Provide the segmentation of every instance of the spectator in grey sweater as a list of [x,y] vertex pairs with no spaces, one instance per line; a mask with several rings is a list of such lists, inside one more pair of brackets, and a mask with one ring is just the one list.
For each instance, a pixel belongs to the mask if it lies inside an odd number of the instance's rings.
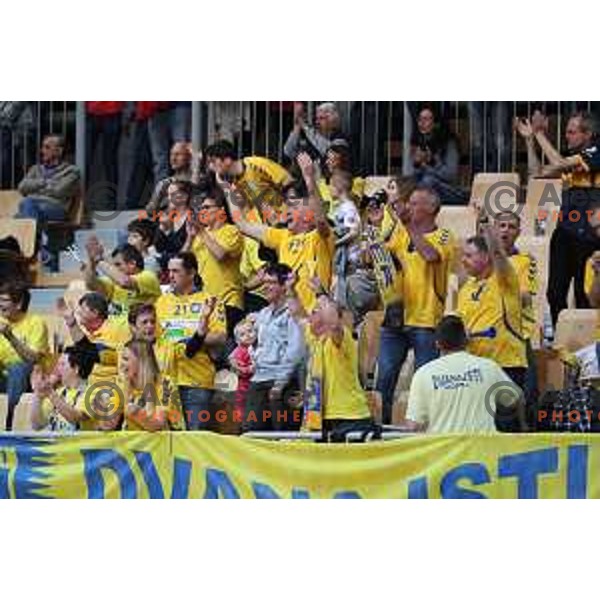
[[36,219],[41,226],[48,221],[61,221],[66,219],[74,201],[80,190],[80,171],[73,165],[69,164],[63,160],[64,148],[64,140],[61,135],[50,134],[43,139],[41,150],[41,162],[30,168],[25,177],[18,186],[18,190],[24,197],[20,203],[17,217]]
[[306,114],[302,103],[296,103],[294,107],[294,127],[284,146],[284,153],[291,161],[295,161],[296,156],[301,152],[307,152],[313,160],[318,160],[324,165],[328,149],[335,143],[342,143],[348,147],[350,153],[349,139],[340,130],[340,116],[336,105],[331,102],[321,103],[317,108],[315,119],[316,127],[310,126],[306,121]]
[[287,265],[276,263],[266,267],[264,279],[265,293],[270,305],[247,318],[254,320],[257,333],[257,345],[254,357],[255,370],[247,396],[244,431],[271,429],[275,430],[300,429],[300,414],[291,399],[299,395],[301,377],[300,373],[306,354],[302,330],[290,313],[286,301],[286,283],[292,271]]

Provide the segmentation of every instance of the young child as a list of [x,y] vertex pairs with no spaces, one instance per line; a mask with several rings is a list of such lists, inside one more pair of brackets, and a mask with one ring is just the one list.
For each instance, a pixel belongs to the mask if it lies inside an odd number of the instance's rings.
[[254,354],[254,345],[257,340],[257,335],[253,320],[251,318],[247,318],[235,326],[234,333],[235,338],[238,345],[229,357],[230,364],[238,377],[238,385],[236,393],[234,411],[238,414],[240,419],[243,419],[245,414],[245,403],[246,395],[250,386],[250,381],[255,371]]
[[344,324],[340,307],[326,295],[320,296],[316,307],[309,316],[304,314],[300,303],[293,291],[293,276],[289,283],[288,302],[290,311],[304,329],[305,338],[309,351],[309,371],[308,391],[305,402],[304,429],[322,429],[324,441],[344,441],[350,432],[367,433],[373,426],[366,393],[359,382],[357,347],[350,328]]
[[158,275],[160,271],[159,256],[153,244],[155,229],[153,224],[148,220],[140,220],[136,219],[128,224],[128,237],[127,242],[138,250],[143,255],[145,269],[153,272]]
[[335,170],[331,179],[332,195],[334,202],[331,214],[334,222],[335,244],[334,271],[335,276],[334,291],[334,299],[344,308],[348,308],[346,282],[346,277],[356,271],[360,258],[360,245],[359,241],[361,229],[361,221],[358,209],[351,196],[352,184],[352,175],[345,171]]

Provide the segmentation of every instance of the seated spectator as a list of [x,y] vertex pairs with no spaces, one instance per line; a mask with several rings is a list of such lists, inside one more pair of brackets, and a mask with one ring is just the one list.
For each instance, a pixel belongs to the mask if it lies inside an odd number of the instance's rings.
[[44,225],[49,221],[66,221],[74,203],[80,192],[81,177],[78,168],[64,161],[64,141],[61,135],[50,134],[44,138],[41,148],[41,162],[31,167],[17,188],[24,197],[20,202],[16,218],[28,218],[36,220],[38,227],[37,233],[38,241],[42,240],[41,248],[43,252],[42,261],[48,265],[52,271],[58,269],[58,256],[48,250],[47,240],[44,234]]
[[59,432],[73,432],[80,429],[85,430],[94,429],[94,423],[84,408],[87,380],[98,358],[97,352],[93,346],[84,347],[81,345],[68,347],[64,350],[57,363],[52,375],[45,375],[41,367],[35,367],[31,379],[34,394],[31,406],[30,420],[32,429]]
[[159,275],[161,270],[160,261],[160,257],[154,245],[155,229],[152,223],[148,220],[140,220],[136,219],[128,224],[128,236],[127,243],[137,249],[144,259],[144,269]]
[[64,161],[64,141],[61,135],[52,134],[45,137],[42,143],[40,163],[31,167],[18,187],[19,191],[24,197],[20,203],[17,217],[26,218],[31,218],[42,224],[47,221],[64,221],[69,213],[72,203],[80,191],[80,173],[76,167]]
[[3,383],[8,397],[8,404],[5,425],[6,432],[12,430],[15,410],[23,393],[27,391],[30,378],[34,365],[38,364],[49,354],[48,330],[44,320],[40,316],[28,313],[30,298],[30,293],[25,287],[19,286],[15,283],[6,282],[0,286],[0,379]]
[[[314,128],[307,123],[305,109],[303,103],[297,102],[294,106],[294,127],[284,146],[284,153],[291,161],[295,161],[298,154],[302,152],[307,152],[313,160],[318,160],[324,167],[328,150],[335,144],[346,146],[348,157],[352,156],[349,140],[341,131],[340,126],[341,119],[336,105],[331,102],[322,103],[316,109],[315,124]],[[345,168],[352,170],[349,163]]]
[[287,201],[292,208],[287,211],[287,230],[250,221],[247,212],[236,210],[230,189],[224,183],[230,214],[235,215],[234,222],[244,234],[260,242],[277,252],[278,261],[289,266],[297,275],[297,291],[307,312],[311,311],[316,306],[316,297],[312,284],[316,276],[325,289],[329,289],[331,282],[331,270],[334,247],[333,235],[326,218],[316,185],[314,165],[310,159],[301,162],[308,190],[298,187],[289,188]]
[[90,292],[82,296],[76,309],[72,310],[62,298],[57,303],[57,311],[63,318],[73,344],[88,347],[91,343],[98,352],[98,362],[94,366],[89,378],[89,383],[105,382],[114,383],[117,377],[118,351],[131,337],[131,332],[118,320],[108,319],[109,305],[107,300],[102,294],[95,292]]
[[[266,294],[269,304],[257,314],[251,315],[257,334],[257,344],[254,354],[254,370],[247,395],[246,410],[243,428],[245,431],[270,429],[279,430],[298,429],[300,425],[300,417],[295,408],[285,402],[301,388],[300,372],[305,356],[305,349],[302,331],[292,316],[286,302],[287,283],[292,271],[287,265],[276,263],[266,266],[264,280]],[[251,412],[256,419],[249,419]]]
[[[110,262],[104,259],[104,248],[95,236],[91,236],[86,244],[88,259],[85,272],[86,285],[91,290],[101,292],[110,302],[111,316],[119,316],[127,314],[131,306],[148,302],[153,303],[161,294],[160,285],[156,274],[144,268],[144,260],[140,252],[128,243],[118,246],[112,253]],[[98,271],[104,274],[99,276]]]
[[179,181],[191,182],[190,195],[194,190],[195,186],[199,183],[200,173],[200,155],[195,156],[189,143],[183,142],[176,142],[172,147],[170,153],[170,163],[172,174],[158,182],[146,207],[146,210],[150,216],[153,211],[166,209],[169,203],[168,190],[170,184]]
[[459,155],[456,143],[453,137],[438,124],[436,124],[433,112],[430,108],[425,108],[420,111],[417,121],[417,128],[411,139],[411,157],[404,174],[415,178],[417,184],[425,185],[433,189],[440,198],[443,205],[452,204],[466,204],[468,200],[466,193],[458,186],[458,171]]
[[309,353],[308,396],[312,398],[313,406],[320,407],[323,436],[324,440],[334,442],[345,442],[349,433],[367,434],[372,428],[372,421],[366,394],[359,381],[357,344],[353,337],[351,329],[344,324],[340,307],[325,295],[319,296],[316,308],[309,315],[303,310],[301,302],[293,290],[294,276],[288,280],[289,305],[290,311],[302,328]]
[[158,229],[156,230],[154,242],[156,250],[160,255],[160,264],[162,272],[166,273],[169,261],[181,251],[186,243],[188,237],[187,224],[191,215],[192,188],[190,182],[180,181],[174,181],[167,187],[168,199],[168,206],[166,211],[161,211]]
[[229,338],[233,338],[233,329],[243,317],[243,288],[240,270],[240,263],[244,242],[240,231],[233,225],[227,222],[224,199],[221,191],[217,188],[204,199],[200,207],[200,212],[196,218],[187,222],[188,236],[182,251],[191,251],[196,256],[200,274],[204,283],[203,291],[221,300],[225,306]]
[[455,316],[447,316],[442,319],[436,329],[436,344],[441,356],[418,369],[413,376],[410,389],[405,423],[413,429],[436,434],[463,433],[476,434],[496,431],[494,415],[500,403],[517,411],[521,426],[525,427],[522,398],[519,394],[520,390],[494,361],[471,354],[466,351],[467,335],[462,320]]
[[206,148],[207,167],[216,174],[219,185],[232,186],[235,192],[234,207],[236,212],[253,209],[258,209],[257,221],[263,220],[261,214],[264,207],[280,206],[283,201],[284,190],[292,182],[292,178],[286,170],[275,162],[263,157],[254,156],[239,158],[232,144],[224,139]]

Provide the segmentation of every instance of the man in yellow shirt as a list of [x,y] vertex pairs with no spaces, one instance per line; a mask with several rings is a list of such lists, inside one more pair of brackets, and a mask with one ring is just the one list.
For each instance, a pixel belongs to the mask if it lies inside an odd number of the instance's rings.
[[396,260],[400,268],[398,292],[403,304],[403,316],[400,323],[392,323],[389,313],[393,308],[392,304],[386,305],[386,316],[381,331],[378,367],[377,390],[382,394],[382,417],[384,425],[391,423],[394,393],[400,371],[410,349],[414,349],[416,369],[439,356],[435,344],[435,328],[442,316],[445,306],[449,272],[453,262],[455,244],[452,233],[444,228],[438,228],[436,221],[440,208],[440,200],[432,190],[426,187],[417,187],[410,196],[407,205],[398,199],[393,202],[392,213],[397,222],[393,233],[386,246]]
[[[485,222],[482,226],[483,236],[471,237],[465,242],[462,261],[465,270],[470,277],[461,287],[458,298],[458,313],[463,320],[469,335],[468,351],[473,354],[494,360],[520,388],[524,388],[527,364],[526,353],[526,342],[523,336],[521,291],[516,271],[489,224]],[[514,423],[498,423],[499,428],[506,426],[507,431],[514,429]]]
[[70,336],[72,343],[82,345],[89,344],[94,347],[98,355],[98,361],[95,365],[89,378],[89,384],[104,383],[111,384],[115,383],[117,376],[118,353],[121,348],[131,337],[131,333],[126,323],[122,323],[116,320],[108,318],[109,308],[108,302],[104,296],[97,292],[88,292],[80,299],[77,307],[73,312],[64,301],[59,301],[57,308],[64,320]]
[[233,144],[225,140],[221,140],[207,148],[205,153],[209,169],[216,173],[218,182],[222,184],[234,184],[236,193],[232,203],[238,210],[242,210],[243,206],[249,209],[256,208],[261,211],[263,206],[280,206],[284,199],[284,188],[292,182],[292,178],[286,170],[277,163],[266,158],[255,156],[239,158]]
[[228,333],[232,338],[234,328],[243,317],[243,288],[240,263],[244,247],[244,239],[238,228],[227,222],[224,199],[220,190],[214,191],[204,198],[200,207],[200,213],[188,223],[188,237],[182,249],[183,252],[191,251],[196,257],[198,265],[198,271],[203,283],[203,291],[218,298],[225,305]]
[[[144,259],[140,252],[134,247],[129,244],[118,246],[112,253],[112,262],[104,260],[104,248],[93,235],[86,244],[89,260],[85,273],[86,283],[89,289],[102,293],[109,299],[111,316],[121,317],[126,316],[129,309],[132,305],[155,301],[160,295],[160,283],[155,273],[144,269]],[[98,271],[103,272],[104,276],[98,276]]]
[[[237,213],[238,218],[234,220],[237,226],[243,233],[277,252],[279,262],[290,267],[296,276],[296,291],[306,312],[310,312],[316,305],[316,297],[313,283],[316,278],[325,290],[330,289],[334,246],[333,234],[325,216],[314,178],[314,166],[309,156],[301,153],[298,158],[298,162],[303,172],[307,190],[290,188],[287,199],[287,230],[248,221],[247,213]],[[232,192],[229,188],[226,193],[227,200],[232,216],[236,210]]]
[[8,399],[7,413],[5,423],[6,432],[12,430],[15,410],[23,393],[27,391],[33,367],[45,358],[49,351],[47,326],[42,318],[36,315],[28,314],[30,294],[26,288],[13,283],[4,283],[0,288],[0,362],[1,378],[5,386]]
[[476,356],[466,351],[467,337],[463,322],[458,316],[447,316],[442,319],[436,331],[436,340],[441,356],[416,371],[411,383],[405,424],[414,429],[438,434],[461,433],[490,433],[496,431],[494,416],[500,403],[508,407],[517,405],[517,414],[523,427],[524,421],[522,401],[522,391],[517,387],[494,361]]
[[527,363],[527,379],[525,385],[526,396],[531,402],[537,394],[537,370],[531,340],[539,334],[538,324],[536,320],[535,300],[539,289],[539,278],[537,261],[531,254],[519,251],[516,243],[521,231],[521,221],[519,215],[512,211],[506,210],[496,215],[493,223],[494,233],[506,254],[509,258],[517,274],[521,294],[522,314],[522,336],[526,341]]
[[301,300],[294,290],[292,276],[288,285],[288,307],[292,315],[299,323],[303,329],[306,343],[309,351],[308,386],[306,393],[312,396],[311,403],[319,409],[324,441],[345,442],[349,434],[366,435],[373,430],[371,417],[366,394],[361,385],[358,372],[358,362],[357,343],[353,338],[351,329],[343,323],[341,308],[326,295],[320,295],[315,309],[309,314],[303,309]]
[[226,317],[223,303],[215,297],[197,289],[198,277],[198,265],[194,254],[183,251],[169,261],[169,277],[173,292],[161,296],[156,303],[156,312],[161,330],[161,334],[157,348],[157,355],[165,374],[178,389],[188,431],[206,429],[210,426],[213,393],[216,370],[211,355],[221,351],[226,339]]

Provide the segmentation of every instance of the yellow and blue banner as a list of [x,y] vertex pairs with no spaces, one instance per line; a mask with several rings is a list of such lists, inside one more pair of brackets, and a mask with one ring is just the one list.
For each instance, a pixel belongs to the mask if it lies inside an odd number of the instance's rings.
[[117,432],[55,436],[0,435],[0,498],[282,498],[286,499],[335,498],[600,498],[600,435],[564,434],[414,436],[399,440],[364,444],[331,445],[300,441],[272,441],[190,432]]

